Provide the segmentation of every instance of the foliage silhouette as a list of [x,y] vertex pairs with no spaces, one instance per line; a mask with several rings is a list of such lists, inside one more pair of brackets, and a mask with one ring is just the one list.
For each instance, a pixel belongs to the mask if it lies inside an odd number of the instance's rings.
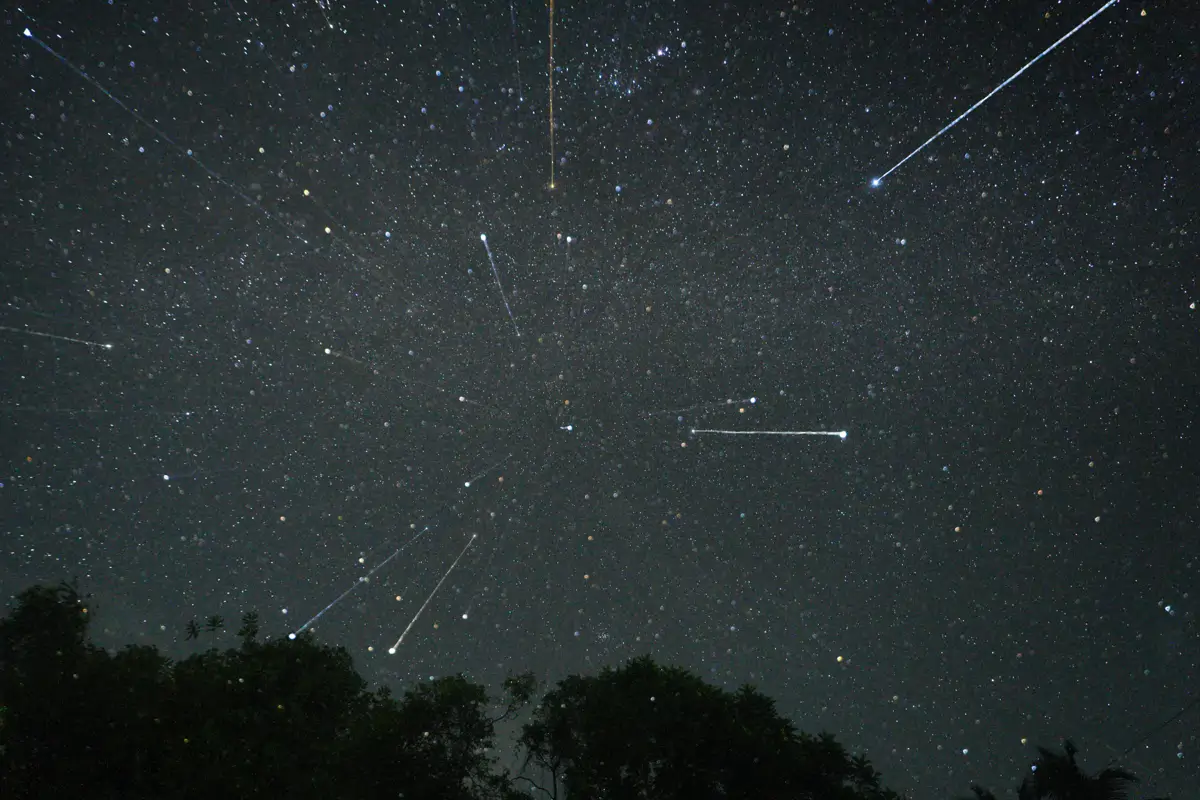
[[[684,670],[659,666],[646,657],[593,677],[569,677],[550,690],[524,724],[525,769],[515,777],[497,768],[493,758],[497,723],[516,724],[538,689],[531,674],[511,676],[494,702],[483,688],[457,675],[421,683],[395,698],[387,688],[369,692],[344,649],[321,645],[308,633],[292,639],[260,640],[257,615],[244,615],[236,649],[209,649],[174,663],[152,647],[131,646],[112,654],[87,642],[88,611],[75,585],[64,584],[22,591],[10,616],[0,619],[0,797],[11,800],[48,797],[139,798],[284,797],[295,799],[528,800],[532,795],[568,798],[896,800],[864,757],[851,757],[831,735],[807,736],[777,714],[773,701],[748,686],[733,694],[708,685]],[[223,621],[214,615],[202,629],[215,635]],[[549,778],[525,773],[536,766],[549,770]],[[200,625],[188,625],[189,638],[199,637]]]
[[[525,728],[521,741],[528,754],[526,765],[534,764],[550,775],[546,783],[528,782],[545,795],[596,798],[798,798],[890,800],[901,796],[880,786],[879,776],[865,758],[852,758],[828,733],[815,737],[797,732],[791,723],[777,714],[773,701],[747,685],[734,694],[710,686],[684,670],[659,666],[648,658],[640,658],[619,669],[606,669],[597,677],[569,677],[548,693]],[[565,784],[570,794],[559,794]]]
[[[258,643],[255,618],[243,618],[242,647],[223,651],[211,649],[174,664],[151,647],[128,647],[113,655],[86,642],[86,609],[74,585],[35,587],[22,593],[12,614],[0,620],[0,707],[6,708],[0,730],[0,796],[8,800],[79,795],[103,798],[204,798],[217,797],[361,798],[404,796],[412,799],[497,800],[519,797],[504,774],[492,770],[492,709],[484,689],[455,676],[416,686],[397,701],[388,691],[368,692],[343,649],[319,645],[309,636]],[[219,629],[211,617],[205,630]]]
[[260,630],[259,615],[255,612],[249,612],[242,617],[242,627],[238,630],[237,635],[243,642],[243,646],[247,646],[255,642]]
[[[1079,749],[1069,739],[1064,744],[1064,753],[1060,754],[1043,747],[1038,747],[1039,756],[1031,771],[1016,790],[1018,800],[1124,800],[1128,798],[1131,785],[1139,781],[1136,777],[1123,769],[1108,767],[1093,775],[1086,774],[1075,760]],[[978,785],[972,785],[973,800],[998,800],[992,792]]]
[[1094,776],[1086,775],[1076,762],[1077,747],[1068,739],[1064,744],[1065,754],[1059,754],[1042,747],[1038,747],[1039,755],[1033,774],[1025,778],[1017,794],[1023,800],[1124,800],[1128,797],[1129,785],[1138,781],[1134,775],[1118,768],[1105,768]]

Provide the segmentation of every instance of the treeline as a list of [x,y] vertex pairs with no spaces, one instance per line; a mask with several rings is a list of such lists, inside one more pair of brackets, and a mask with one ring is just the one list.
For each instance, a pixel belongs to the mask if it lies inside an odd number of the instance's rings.
[[[458,675],[420,684],[397,698],[387,688],[369,692],[344,649],[320,645],[309,636],[261,642],[256,615],[244,616],[235,649],[205,651],[174,663],[152,647],[130,646],[113,655],[87,641],[88,611],[75,585],[28,588],[0,624],[0,798],[219,798],[501,800],[556,798],[900,800],[865,758],[852,756],[831,735],[799,733],[766,696],[748,686],[732,693],[706,684],[688,672],[641,658],[591,677],[569,676],[535,700],[536,686],[529,674],[509,677],[499,698]],[[1023,783],[1020,798],[1118,798],[1133,776],[1116,770],[1089,777],[1075,767],[1073,748],[1064,756],[1044,750],[1036,781]],[[500,768],[494,744],[497,723],[523,719],[516,771]],[[221,618],[186,627],[188,639],[221,629]]]

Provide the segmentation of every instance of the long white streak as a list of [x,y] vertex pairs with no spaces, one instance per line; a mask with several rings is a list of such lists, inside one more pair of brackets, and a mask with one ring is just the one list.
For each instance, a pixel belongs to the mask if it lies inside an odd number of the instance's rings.
[[478,534],[473,534],[470,540],[432,591],[396,642],[389,650],[389,654],[395,654],[397,650],[420,616],[453,570],[478,536]]
[[110,343],[102,343],[84,340],[76,338],[62,336],[36,331],[0,325],[0,330],[40,337],[55,340],[85,345],[91,347],[112,350],[114,346]]
[[1077,32],[1110,7],[1116,4],[1120,0],[1109,0],[1105,4],[1018,70],[1011,76],[1000,84],[984,97],[940,130],[882,175],[871,180],[871,185],[877,187],[889,175],[962,120],[1027,70],[1034,64]]
[[518,327],[504,292],[487,238],[486,234],[481,233],[480,237],[485,247],[495,279],[498,288],[517,337],[520,338],[521,334]]
[[227,188],[249,205],[255,208],[264,216],[282,228],[292,237],[308,245],[308,240],[294,233],[284,222],[269,211],[260,203],[251,198],[222,176],[210,168],[196,156],[190,148],[185,148],[174,140],[168,134],[111,92],[95,79],[64,56],[60,54],[31,32],[29,28],[24,28],[23,35],[33,41],[105,95],[140,123],[152,131],[160,140],[165,142],[197,165],[213,179]]
[[325,613],[331,609],[361,585],[368,582],[372,576],[380,570],[396,557],[405,549],[423,535],[431,529],[427,526],[416,534],[394,551],[391,555],[362,576],[351,586],[314,616],[295,631],[289,634],[289,639],[293,639],[311,626]]
[[836,436],[842,439],[847,438],[848,434],[846,430],[838,431],[775,431],[753,430],[728,430],[706,429],[691,429],[692,434],[746,435],[787,436]]
[[[482,581],[486,581],[490,574],[491,566],[500,548],[499,543],[493,547],[492,553],[489,557],[481,573],[481,577]],[[472,593],[467,607],[462,616],[463,620],[467,620],[481,589],[476,588]],[[483,589],[486,590],[486,584]]]

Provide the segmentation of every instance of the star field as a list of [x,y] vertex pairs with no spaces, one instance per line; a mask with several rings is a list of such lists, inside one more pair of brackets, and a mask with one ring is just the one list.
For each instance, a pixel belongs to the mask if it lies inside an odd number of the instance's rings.
[[[356,4],[210,2],[183,7],[114,3],[34,3],[5,11],[0,359],[0,591],[77,576],[94,601],[93,637],[106,647],[143,642],[183,656],[187,620],[257,610],[272,637],[310,625],[320,640],[346,646],[366,680],[395,686],[459,671],[494,688],[507,673],[533,669],[546,682],[648,654],[730,688],[753,682],[805,731],[829,730],[914,797],[950,797],[977,782],[1005,793],[1028,771],[1038,745],[1073,737],[1089,770],[1122,754],[1149,798],[1200,784],[1197,710],[1155,730],[1194,698],[1200,655],[1197,513],[1196,118],[1196,25],[1180,8],[1116,2],[955,124],[949,124],[1099,8],[1101,3],[1012,4],[554,3],[553,122],[549,119],[548,5],[538,2]],[[730,435],[697,431],[845,431],[846,435]]]

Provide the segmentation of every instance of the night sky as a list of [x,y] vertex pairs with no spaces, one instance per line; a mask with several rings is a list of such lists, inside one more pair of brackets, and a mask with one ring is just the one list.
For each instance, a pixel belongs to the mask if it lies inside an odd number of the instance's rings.
[[[973,780],[1005,793],[1027,772],[1037,745],[1074,738],[1090,771],[1137,744],[1121,764],[1148,780],[1145,793],[1189,797],[1200,780],[1200,707],[1158,728],[1200,696],[1197,275],[1199,22],[1180,4],[1119,3],[1107,9],[883,180],[878,178],[1100,7],[1101,2],[558,2],[553,13],[553,157],[551,147],[549,7],[543,2],[48,2],[5,10],[0,225],[0,595],[75,576],[93,596],[93,635],[100,644],[151,643],[178,658],[198,649],[181,635],[188,619],[224,615],[228,647],[241,614],[258,609],[271,636],[288,635],[354,586],[312,626],[321,641],[346,646],[366,679],[395,686],[460,671],[495,690],[505,674],[530,669],[548,681],[648,654],[730,689],[753,682],[805,731],[829,730],[917,799],[965,793]],[[847,431],[847,437],[704,434],[692,430]],[[387,653],[466,547],[393,656]]]

